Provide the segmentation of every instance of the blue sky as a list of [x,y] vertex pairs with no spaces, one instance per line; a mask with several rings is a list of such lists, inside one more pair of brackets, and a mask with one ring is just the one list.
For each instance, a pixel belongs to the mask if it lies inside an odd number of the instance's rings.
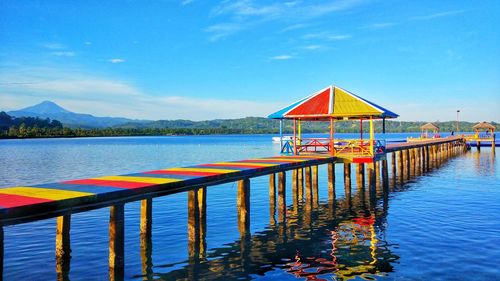
[[456,119],[456,110],[461,109],[460,120],[500,122],[500,0],[468,1],[460,0],[446,1],[350,0],[324,1],[268,1],[246,0],[222,1],[185,0],[103,1],[36,1],[0,0],[0,110],[13,110],[47,100],[55,101],[69,110],[103,116],[120,116],[145,119],[188,119],[197,120],[267,115],[277,109],[331,84],[340,86],[400,114],[400,120],[448,121]]

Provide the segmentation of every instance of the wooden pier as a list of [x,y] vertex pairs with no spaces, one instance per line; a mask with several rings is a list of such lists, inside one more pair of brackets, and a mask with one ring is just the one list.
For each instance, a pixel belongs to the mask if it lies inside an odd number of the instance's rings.
[[[152,213],[153,198],[181,192],[188,192],[188,250],[190,259],[200,259],[206,255],[206,219],[207,193],[210,186],[231,182],[238,182],[238,194],[236,200],[238,208],[237,222],[242,242],[249,238],[250,226],[250,210],[251,178],[260,176],[269,175],[270,181],[269,188],[270,208],[271,212],[277,211],[277,224],[287,219],[288,205],[292,206],[291,211],[297,211],[298,202],[306,202],[305,206],[317,207],[319,203],[318,193],[318,165],[328,165],[328,202],[334,205],[336,195],[335,176],[335,164],[341,164],[344,169],[344,186],[347,199],[351,196],[351,165],[356,164],[355,172],[358,185],[364,186],[365,181],[370,189],[383,188],[383,192],[389,192],[389,166],[387,158],[391,158],[391,173],[393,181],[397,178],[402,182],[431,170],[450,158],[466,151],[465,138],[451,137],[418,142],[388,144],[382,156],[378,155],[367,163],[357,162],[355,157],[332,156],[327,154],[316,154],[272,157],[197,165],[189,167],[173,168],[124,175],[75,180],[56,183],[4,188],[0,188],[0,273],[3,272],[4,227],[48,218],[57,217],[56,238],[55,245],[56,269],[59,279],[66,280],[69,269],[71,248],[70,241],[71,214],[106,207],[110,207],[109,226],[109,268],[110,280],[122,280],[124,272],[124,205],[129,202],[141,200],[141,216],[140,229],[141,249],[147,252],[151,245]],[[291,205],[286,202],[286,174],[291,171],[292,177],[291,189],[293,201]],[[271,225],[276,223],[272,215]]]

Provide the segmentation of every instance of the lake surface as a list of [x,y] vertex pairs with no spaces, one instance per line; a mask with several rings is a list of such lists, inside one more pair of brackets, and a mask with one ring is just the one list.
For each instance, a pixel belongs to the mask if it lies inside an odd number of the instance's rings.
[[[319,167],[319,205],[312,208],[301,204],[294,210],[291,205],[291,173],[287,173],[287,202],[289,206],[286,223],[278,223],[270,213],[268,193],[268,176],[251,179],[251,236],[241,240],[238,232],[236,202],[237,186],[233,183],[209,187],[207,191],[207,253],[205,259],[195,260],[188,258],[187,223],[187,192],[153,199],[153,228],[152,251],[142,252],[139,236],[139,202],[128,203],[125,207],[125,280],[180,280],[184,279],[217,280],[362,280],[498,280],[500,255],[500,156],[484,146],[479,154],[476,149],[445,162],[439,168],[408,181],[391,184],[389,195],[357,187],[353,179],[352,198],[345,198],[341,165],[336,168],[336,203],[328,202],[326,171],[325,165]],[[0,141],[0,187],[46,183],[74,179],[119,174],[221,161],[238,160],[279,154],[279,146],[271,142],[271,135],[235,136],[190,136],[6,140]],[[4,280],[55,280],[55,218],[5,228]],[[73,214],[71,233],[72,258],[69,276],[70,280],[108,280],[108,230],[109,208]],[[388,140],[403,139],[410,134],[386,134]],[[350,134],[337,134],[339,138]]]

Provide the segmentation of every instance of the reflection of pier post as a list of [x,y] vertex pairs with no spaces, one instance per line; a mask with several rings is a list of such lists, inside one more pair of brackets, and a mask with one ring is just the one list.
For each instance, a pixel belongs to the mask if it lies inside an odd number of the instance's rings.
[[335,189],[335,163],[328,163],[328,200],[330,207],[331,205],[332,208],[335,203],[336,194]]
[[124,280],[124,204],[122,203],[110,207],[109,235],[109,268],[110,280]]
[[152,257],[152,239],[150,235],[149,237],[141,235],[140,244],[140,251],[142,267],[142,275],[145,277],[142,279],[148,280],[152,280],[153,278],[153,271],[152,266],[153,268]]
[[380,181],[380,161],[374,161],[375,173],[375,181],[377,186],[379,185]]
[[313,206],[314,208],[318,208],[319,206],[319,196],[318,177],[318,167],[319,166],[315,165],[313,166],[312,167],[312,194]]
[[278,173],[278,222],[284,222],[286,217],[286,175],[284,171]]
[[[56,256],[56,266],[57,280],[69,280],[70,262],[71,256],[70,239],[70,235],[71,215],[66,215],[57,217],[56,237],[56,250],[55,248]],[[1,280],[1,274],[0,277]]]
[[293,212],[296,214],[298,211],[298,202],[299,204],[298,197],[298,173],[297,169],[293,169],[292,172],[292,178],[291,176],[292,184],[292,194]]
[[273,226],[274,226],[276,222],[275,218],[276,206],[276,181],[275,183],[276,174],[271,172],[270,177],[269,195],[270,201],[270,225]]

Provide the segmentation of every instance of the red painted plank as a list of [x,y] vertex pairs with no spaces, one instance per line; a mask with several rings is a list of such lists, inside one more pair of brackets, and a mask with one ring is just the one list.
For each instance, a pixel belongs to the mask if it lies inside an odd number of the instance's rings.
[[154,171],[144,172],[144,174],[158,174],[173,175],[177,175],[196,176],[210,176],[219,175],[222,173],[206,172],[186,171],[173,171],[161,170],[158,170]]
[[6,208],[10,208],[22,206],[32,205],[42,203],[51,202],[54,200],[52,200],[37,198],[30,197],[18,195],[4,194],[0,194],[0,207]]
[[212,164],[203,164],[198,166],[215,167],[221,166],[225,167],[244,168],[256,168],[254,169],[260,168],[264,168],[269,167],[271,166],[263,165],[255,165],[235,164],[229,164],[231,163],[223,164],[219,164],[216,163]]
[[148,186],[157,185],[153,183],[132,182],[124,181],[103,180],[95,179],[82,179],[80,180],[74,180],[62,182],[62,183],[67,184],[78,184],[87,185],[106,186],[130,189],[140,188]]

